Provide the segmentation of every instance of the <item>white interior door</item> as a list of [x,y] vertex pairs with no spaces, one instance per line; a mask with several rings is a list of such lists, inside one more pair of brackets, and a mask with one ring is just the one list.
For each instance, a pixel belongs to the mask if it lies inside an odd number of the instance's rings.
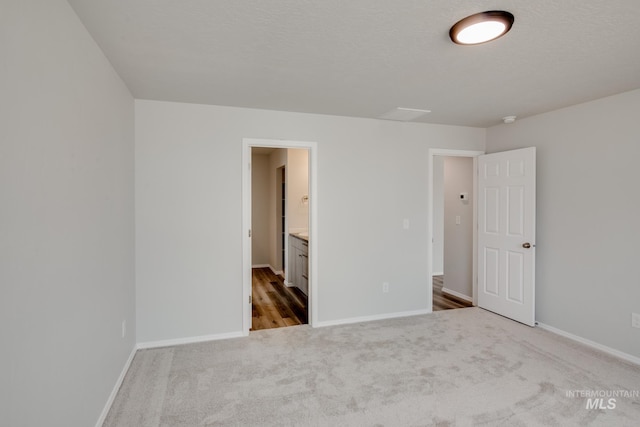
[[535,256],[536,148],[532,147],[523,149],[478,156],[478,306],[530,326],[535,326]]

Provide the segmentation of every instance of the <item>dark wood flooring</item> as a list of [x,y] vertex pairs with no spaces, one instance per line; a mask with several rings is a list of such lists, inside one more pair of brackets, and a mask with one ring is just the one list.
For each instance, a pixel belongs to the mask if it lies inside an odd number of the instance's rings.
[[460,308],[469,307],[473,305],[468,302],[454,297],[449,295],[442,292],[444,276],[433,276],[433,311],[437,311]]
[[308,298],[296,287],[286,287],[282,277],[274,274],[270,268],[254,268],[252,272],[252,330],[259,330],[304,324],[308,324]]
[[[252,330],[257,330],[299,325],[308,323],[308,298],[296,287],[286,287],[282,277],[276,275],[268,268],[254,268],[252,272],[252,293],[253,297],[252,312]],[[468,302],[451,296],[442,292],[443,282],[443,276],[433,276],[433,311],[437,311],[469,307],[473,305]]]

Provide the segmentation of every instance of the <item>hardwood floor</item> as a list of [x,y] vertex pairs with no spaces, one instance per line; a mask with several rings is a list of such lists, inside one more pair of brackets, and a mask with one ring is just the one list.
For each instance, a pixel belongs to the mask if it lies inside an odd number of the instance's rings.
[[[308,323],[308,298],[296,287],[286,287],[282,277],[276,275],[268,268],[254,268],[252,272],[252,290],[253,294],[252,315],[252,330],[257,330],[299,325]],[[433,276],[433,311],[437,311],[468,307],[473,306],[469,302],[458,299],[442,292],[443,282],[443,276]]]
[[466,301],[458,299],[442,292],[444,276],[433,276],[433,311],[437,311],[460,308],[469,307],[473,305]]
[[252,272],[252,330],[259,330],[304,324],[308,324],[308,303],[307,296],[296,287],[285,287],[282,276],[277,276],[268,268],[254,268]]

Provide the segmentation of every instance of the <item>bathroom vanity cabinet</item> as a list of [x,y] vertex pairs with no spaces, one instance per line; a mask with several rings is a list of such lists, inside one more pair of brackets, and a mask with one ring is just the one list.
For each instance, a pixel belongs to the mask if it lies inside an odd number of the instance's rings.
[[289,234],[289,262],[288,285],[297,287],[306,295],[308,295],[308,239],[297,234]]

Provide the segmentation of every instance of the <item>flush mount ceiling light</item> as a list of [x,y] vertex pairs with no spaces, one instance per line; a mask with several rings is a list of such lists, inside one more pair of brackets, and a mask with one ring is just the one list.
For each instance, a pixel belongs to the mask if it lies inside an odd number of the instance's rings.
[[472,45],[484,43],[498,38],[507,33],[511,28],[514,21],[514,17],[511,13],[504,11],[486,11],[469,16],[459,21],[451,27],[449,34],[452,41],[457,44],[468,45]]

